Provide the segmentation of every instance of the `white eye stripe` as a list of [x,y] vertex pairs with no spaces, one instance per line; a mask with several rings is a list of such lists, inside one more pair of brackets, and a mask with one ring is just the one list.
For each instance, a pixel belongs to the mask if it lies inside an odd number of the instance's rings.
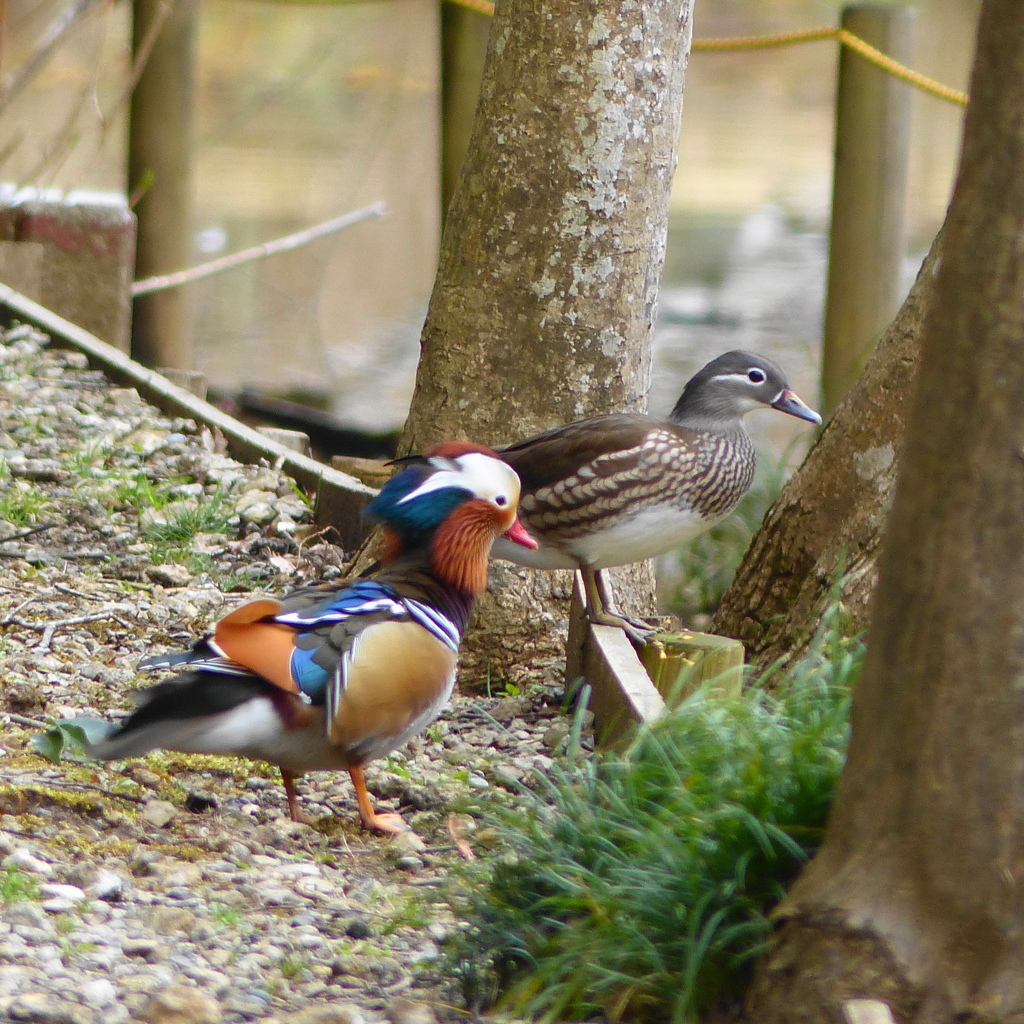
[[[767,378],[766,372],[759,367],[752,367],[749,371],[725,373],[717,375],[710,379],[714,381],[736,381],[748,384],[752,383],[759,384],[763,383]],[[751,375],[755,373],[761,375],[761,380],[753,380]]]
[[467,491],[479,498],[491,502],[499,507],[506,507],[519,496],[519,478],[506,463],[481,453],[470,453],[455,459],[439,458],[433,464],[447,467],[433,474],[396,504],[402,504],[428,493],[448,487],[456,487]]
[[420,497],[428,493],[448,487],[460,487],[467,490],[466,483],[461,474],[455,471],[447,470],[434,473],[416,488],[396,503],[400,505]]

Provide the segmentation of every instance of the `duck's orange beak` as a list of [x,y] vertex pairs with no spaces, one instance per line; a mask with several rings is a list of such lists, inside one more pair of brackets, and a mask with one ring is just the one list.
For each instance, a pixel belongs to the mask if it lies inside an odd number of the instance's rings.
[[539,545],[535,538],[528,532],[517,516],[511,527],[502,535],[511,541],[524,547],[530,549],[537,549]]

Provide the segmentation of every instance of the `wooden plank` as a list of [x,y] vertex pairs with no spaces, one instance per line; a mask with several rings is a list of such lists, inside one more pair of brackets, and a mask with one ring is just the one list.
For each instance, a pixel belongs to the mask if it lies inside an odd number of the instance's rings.
[[645,646],[641,659],[656,687],[671,707],[700,688],[710,686],[729,696],[737,696],[742,688],[743,679],[744,649],[742,643],[731,638],[689,631],[657,635]]
[[72,348],[85,354],[93,368],[101,371],[115,384],[135,388],[143,398],[169,416],[191,418],[223,436],[229,453],[242,463],[278,465],[302,487],[316,495],[316,521],[321,525],[335,527],[346,552],[354,549],[367,533],[360,514],[377,492],[353,477],[286,448],[173,383],[155,371],[143,366],[115,348],[4,285],[0,283],[0,318],[6,325],[16,320],[32,324],[51,336],[56,345]]
[[613,627],[592,625],[583,613],[582,585],[580,575],[576,573],[571,607],[566,663],[566,686],[572,686],[582,677],[592,688],[589,706],[595,717],[594,728],[597,741],[602,746],[617,745],[627,740],[638,725],[652,723],[665,711],[665,702],[653,683],[630,641],[621,630]]
[[652,682],[630,641],[622,630],[614,627],[588,624],[589,635],[584,647],[584,676],[592,688],[590,707],[595,716],[595,735],[602,746],[613,745],[629,737],[637,725],[651,724],[665,712],[665,701]]
[[583,679],[593,687],[589,705],[595,716],[595,735],[600,746],[613,746],[627,740],[637,725],[652,723],[669,708],[701,687],[711,687],[730,696],[739,695],[743,680],[744,648],[740,642],[729,638],[683,630],[657,635],[639,653],[621,629],[592,625],[585,617],[582,582],[577,572],[574,583],[566,652],[566,685],[568,689]]

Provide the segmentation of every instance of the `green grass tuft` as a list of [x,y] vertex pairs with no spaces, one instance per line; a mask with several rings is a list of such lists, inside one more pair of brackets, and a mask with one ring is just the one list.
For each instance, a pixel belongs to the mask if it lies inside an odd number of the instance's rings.
[[40,896],[39,886],[35,878],[12,864],[0,870],[0,905],[4,905],[25,900],[37,900]]
[[235,510],[222,492],[217,491],[213,495],[196,500],[187,500],[168,503],[160,510],[162,514],[144,527],[144,535],[155,545],[178,546],[187,544],[199,533],[226,533],[230,530],[229,521]]
[[468,1002],[476,1008],[498,999],[510,1013],[544,1021],[696,1021],[700,1012],[734,1001],[769,930],[768,914],[820,839],[846,748],[849,690],[863,657],[860,643],[832,639],[787,672],[786,681],[759,679],[735,699],[700,692],[638,738],[623,756],[602,756],[571,771],[557,770],[514,811],[492,810],[507,851],[467,876],[468,896],[456,898],[456,911],[470,923],[450,952],[450,969],[461,982]]
[[22,480],[14,480],[0,496],[0,520],[4,520],[20,528],[26,528],[36,525],[50,512],[52,506],[45,493],[37,484]]

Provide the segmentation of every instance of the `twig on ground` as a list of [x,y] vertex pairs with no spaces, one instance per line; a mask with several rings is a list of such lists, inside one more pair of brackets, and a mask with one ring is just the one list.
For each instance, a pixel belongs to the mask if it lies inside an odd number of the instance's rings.
[[14,624],[20,612],[31,603],[37,600],[41,599],[42,595],[37,594],[26,599],[14,609],[0,618],[0,626]]
[[14,713],[9,712],[5,712],[5,717],[11,722],[29,727],[47,730],[50,726],[44,722]]
[[67,586],[60,583],[54,583],[56,589],[64,593],[88,600],[106,600],[106,598],[100,595],[95,595],[86,593]]
[[4,625],[14,624],[20,627],[40,631],[44,634],[36,647],[37,651],[48,651],[52,643],[55,632],[59,629],[108,619],[112,619],[127,629],[127,624],[117,617],[117,612],[129,612],[133,609],[123,604],[118,604],[91,614],[55,620],[45,623],[28,620],[14,614],[6,616],[3,621]]
[[0,543],[6,543],[23,539],[38,533],[52,528],[57,525],[56,521],[50,521],[38,525],[29,529],[19,532],[4,538],[0,538]]

